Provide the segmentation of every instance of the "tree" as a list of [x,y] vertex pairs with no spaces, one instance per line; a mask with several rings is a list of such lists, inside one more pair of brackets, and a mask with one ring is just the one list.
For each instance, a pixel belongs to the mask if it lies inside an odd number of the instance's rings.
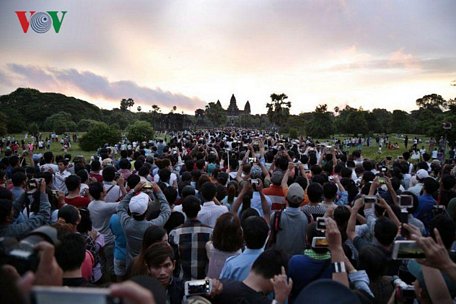
[[431,94],[423,96],[423,97],[416,100],[416,104],[421,108],[429,109],[430,110],[434,112],[440,112],[447,109],[449,105],[447,101],[440,95],[436,94]]
[[39,132],[39,127],[37,123],[34,122],[32,123],[28,126],[28,130],[31,135],[35,137],[37,137]]
[[347,119],[346,123],[347,133],[358,135],[358,134],[365,135],[369,132],[366,116],[367,112],[363,111],[356,111],[356,110],[349,113]]
[[141,112],[142,109],[141,106],[138,106],[137,109],[138,112]]
[[141,142],[143,141],[147,141],[154,138],[154,134],[155,134],[154,130],[150,123],[145,121],[138,121],[140,120],[136,121],[127,128],[127,138],[131,141],[137,141]]
[[79,143],[82,150],[87,151],[93,151],[107,144],[115,144],[120,141],[121,137],[120,131],[112,126],[113,125],[109,126],[102,122],[97,122],[92,124],[86,134],[82,136]]
[[62,111],[58,112],[59,113],[54,114],[46,119],[44,123],[44,129],[48,131],[54,131],[58,134],[62,134],[66,132],[76,128],[76,125],[72,119],[72,115],[66,112]]
[[211,102],[207,105],[206,106],[205,115],[208,119],[213,125],[214,126],[223,126],[226,124],[227,118],[226,112],[223,109],[220,104],[212,102]]
[[290,114],[291,102],[289,101],[284,101],[289,98],[285,93],[280,94],[276,94],[274,92],[271,96],[271,103],[267,103],[266,108],[267,106],[268,112],[267,110],[267,115],[271,123],[275,124],[280,128],[286,123]]
[[404,111],[400,110],[394,110],[392,114],[391,129],[392,132],[399,133],[408,133],[408,113]]
[[312,117],[309,121],[306,128],[307,135],[318,138],[326,138],[333,134],[334,134],[334,118],[333,113],[327,111],[327,104],[318,105],[315,109],[311,116]]
[[82,119],[78,122],[77,126],[77,130],[81,132],[85,132],[88,131],[93,124],[99,123],[99,121],[88,119]]
[[131,98],[127,98],[129,99],[122,99],[120,103],[120,110],[124,111],[129,110],[127,109],[134,106],[134,100]]
[[154,104],[153,106],[152,104],[152,112],[157,113],[161,111],[160,107],[158,105]]
[[7,129],[7,119],[6,115],[0,112],[0,136],[6,135],[8,130]]

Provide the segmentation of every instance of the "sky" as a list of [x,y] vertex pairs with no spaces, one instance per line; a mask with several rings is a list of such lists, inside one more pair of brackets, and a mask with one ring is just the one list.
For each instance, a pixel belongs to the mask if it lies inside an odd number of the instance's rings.
[[[8,94],[20,87],[29,87],[45,92],[57,92],[85,100],[105,109],[119,107],[121,98],[133,98],[143,111],[149,111],[155,103],[166,113],[175,105],[179,112],[193,114],[196,109],[219,100],[226,109],[233,93],[241,110],[248,99],[253,114],[266,113],[266,106],[272,93],[285,93],[291,102],[291,114],[312,111],[320,104],[327,104],[330,110],[347,106],[369,110],[377,108],[412,110],[417,108],[415,100],[427,94],[436,93],[447,99],[456,98],[456,86],[450,86],[456,77],[456,1],[342,0],[229,0],[0,0],[0,95]],[[59,19],[66,12],[57,34],[52,20],[40,19],[38,12],[56,11]],[[25,20],[32,23],[25,34],[16,11],[25,11]],[[44,24],[52,27],[45,33],[34,32]],[[30,17],[30,11],[36,11],[36,17]]]

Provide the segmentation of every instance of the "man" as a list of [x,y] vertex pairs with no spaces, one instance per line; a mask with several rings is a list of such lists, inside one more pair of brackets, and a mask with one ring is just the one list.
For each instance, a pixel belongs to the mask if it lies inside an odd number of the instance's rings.
[[198,215],[198,220],[203,224],[213,228],[219,216],[225,213],[230,212],[226,206],[216,205],[214,201],[215,196],[217,191],[217,187],[211,182],[207,182],[202,185],[200,190],[204,203]]
[[289,187],[286,199],[287,205],[286,209],[280,213],[276,212],[272,214],[270,224],[272,233],[275,233],[275,243],[274,248],[283,250],[286,253],[292,255],[302,253],[306,246],[306,242],[305,238],[306,234],[308,221],[306,216],[299,207],[304,198],[304,190],[298,183],[294,183]]
[[239,281],[243,281],[248,275],[252,265],[257,258],[264,250],[265,243],[269,233],[269,228],[264,219],[258,216],[250,216],[242,223],[243,232],[246,248],[240,255],[229,257],[226,261],[223,267],[220,275],[220,279],[229,279]]
[[150,276],[157,279],[166,290],[167,298],[166,303],[175,304],[180,304],[183,302],[184,292],[184,281],[172,276],[176,263],[172,247],[166,242],[157,242],[148,247],[144,254],[144,260],[147,271]]
[[183,273],[184,280],[201,279],[205,278],[208,265],[208,259],[206,251],[206,244],[210,239],[213,229],[210,227],[201,223],[197,217],[201,208],[201,204],[198,198],[193,195],[188,195],[184,200],[182,204],[184,212],[188,220],[182,225],[170,232],[169,237],[170,244],[175,248],[178,254]]
[[[153,191],[160,202],[160,213],[157,218],[150,220],[146,220],[146,214],[150,200],[149,195],[143,192],[140,192],[145,183],[138,183],[132,192],[126,195],[126,197],[117,205],[117,214],[119,215],[122,227],[125,233],[127,240],[127,258],[126,262],[127,266],[131,262],[133,258],[139,254],[142,245],[142,241],[145,230],[152,225],[163,227],[171,213],[170,207],[164,195],[158,185],[153,182],[152,187]],[[131,215],[127,212],[130,211]]]
[[14,219],[14,214],[19,214],[24,207],[23,205],[25,198],[25,193],[17,200],[13,203],[11,200],[5,199],[0,199],[0,237],[7,236],[19,238],[23,237],[28,233],[41,226],[49,223],[51,206],[46,193],[46,184],[44,180],[42,180],[39,186],[40,196],[39,210],[23,222],[19,223],[13,223]]
[[116,175],[116,168],[110,165],[104,168],[102,172],[103,182],[103,186],[106,193],[105,202],[118,202],[126,193],[125,187],[123,182],[116,183],[115,179]]
[[11,189],[13,200],[15,200],[18,198],[25,192],[27,177],[23,171],[17,171],[13,173],[12,178],[12,182],[14,187]]
[[271,179],[271,183],[272,183],[270,187],[263,189],[263,194],[272,202],[271,205],[271,209],[272,211],[279,210],[283,210],[286,206],[284,200],[285,196],[281,185],[283,177],[283,175],[282,171],[278,170],[272,174]]
[[88,206],[88,210],[89,210],[93,228],[103,235],[105,243],[101,262],[106,274],[114,278],[114,259],[113,255],[114,249],[114,236],[109,226],[111,216],[116,213],[118,203],[110,203],[105,201],[106,193],[101,183],[92,183],[89,187],[89,192],[93,200]]
[[[212,303],[221,304],[230,303],[269,304],[273,303],[284,304],[288,298],[292,287],[292,281],[287,279],[286,273],[287,261],[285,254],[277,250],[267,250],[260,255],[255,261],[246,279],[242,281],[226,280],[220,281],[223,285],[221,293],[213,299]],[[267,295],[274,291],[274,298],[272,301]]]
[[54,180],[53,184],[56,189],[56,190],[60,191],[64,193],[67,193],[67,188],[65,184],[65,179],[72,174],[70,172],[66,170],[68,165],[68,161],[64,159],[60,159],[58,162],[58,168],[57,172],[54,172]]
[[81,181],[79,176],[75,175],[70,175],[65,179],[65,183],[67,190],[68,188],[68,193],[65,197],[65,203],[72,205],[78,208],[84,208],[88,206],[90,202],[90,200],[88,197],[80,195],[80,189]]

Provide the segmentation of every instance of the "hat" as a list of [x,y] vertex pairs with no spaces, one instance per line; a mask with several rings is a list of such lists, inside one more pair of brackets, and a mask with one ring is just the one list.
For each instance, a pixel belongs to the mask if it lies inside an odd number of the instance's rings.
[[358,297],[348,288],[342,284],[338,282],[328,279],[321,279],[311,283],[301,291],[295,301],[295,303],[319,303],[321,304],[344,303],[350,304],[361,303]]
[[419,180],[421,180],[425,178],[429,177],[429,175],[427,171],[423,169],[421,169],[416,172],[416,178]]
[[141,192],[131,198],[129,205],[130,212],[133,214],[133,213],[141,215],[145,213],[148,207],[149,200],[149,196],[146,194]]
[[279,170],[274,172],[273,173],[271,177],[271,182],[275,185],[280,185],[282,181],[283,177],[283,173]]
[[287,201],[290,203],[294,204],[298,204],[302,202],[304,198],[304,191],[302,187],[297,183],[293,183],[288,189],[287,197]]

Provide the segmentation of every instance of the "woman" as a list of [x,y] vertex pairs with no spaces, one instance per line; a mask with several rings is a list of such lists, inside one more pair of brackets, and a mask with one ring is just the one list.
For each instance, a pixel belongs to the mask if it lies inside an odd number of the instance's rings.
[[206,245],[206,249],[209,261],[209,264],[207,276],[210,278],[218,278],[227,258],[241,253],[241,248],[243,244],[243,238],[241,226],[238,216],[231,213],[225,213],[218,218],[212,234],[212,241],[209,241]]

